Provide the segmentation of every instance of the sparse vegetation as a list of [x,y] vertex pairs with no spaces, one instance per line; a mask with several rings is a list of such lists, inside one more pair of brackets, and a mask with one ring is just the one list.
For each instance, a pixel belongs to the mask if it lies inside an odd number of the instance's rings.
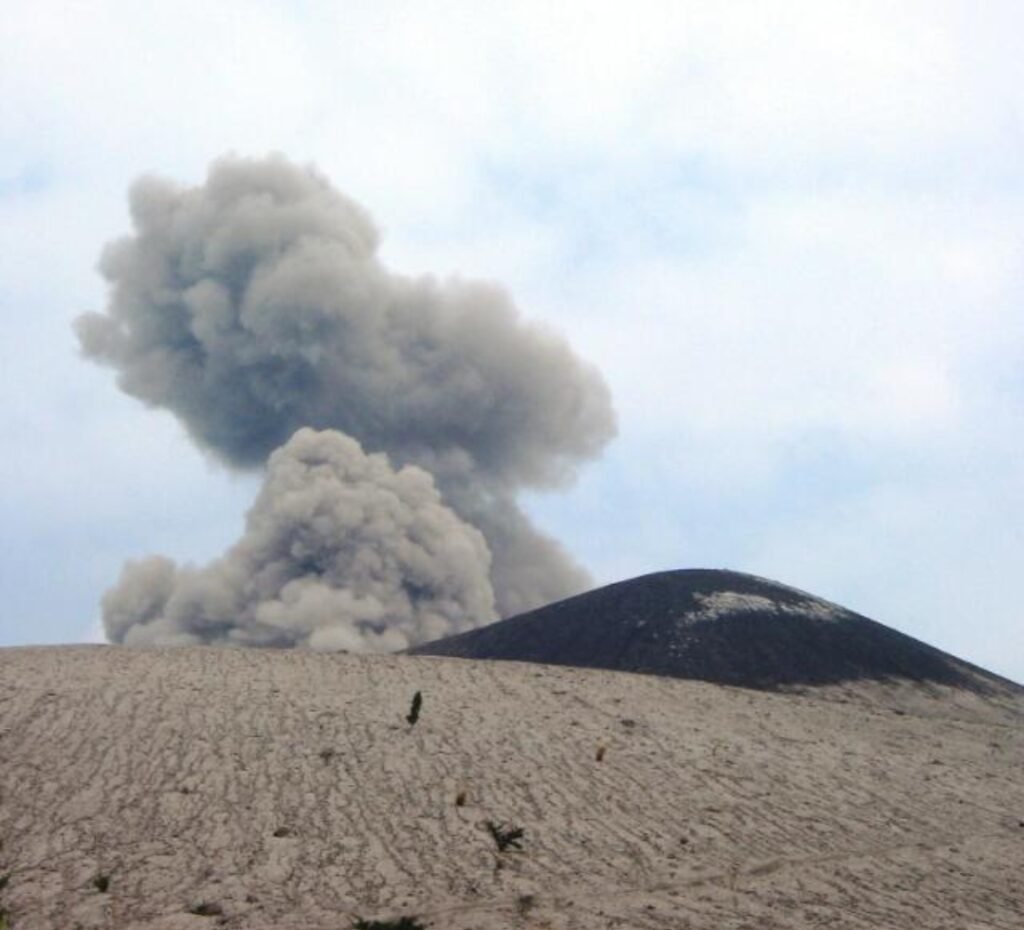
[[521,841],[524,836],[524,829],[513,825],[509,825],[487,821],[486,825],[494,840],[500,852],[506,852],[510,847],[521,851],[522,847]]
[[416,917],[404,916],[399,918],[388,920],[373,920],[357,919],[352,930],[426,930],[425,926]]
[[532,894],[522,894],[517,898],[516,905],[517,912],[520,917],[526,917],[536,905],[536,896]]
[[96,874],[92,880],[92,884],[97,891],[101,893],[105,893],[108,891],[110,884],[110,876],[106,874]]
[[[0,930],[11,930],[12,926],[7,910],[0,905]],[[0,876],[0,892],[8,885],[10,878],[10,873],[5,873]]]
[[407,722],[413,727],[418,721],[422,705],[422,693],[418,690],[413,697],[409,713],[406,717]]

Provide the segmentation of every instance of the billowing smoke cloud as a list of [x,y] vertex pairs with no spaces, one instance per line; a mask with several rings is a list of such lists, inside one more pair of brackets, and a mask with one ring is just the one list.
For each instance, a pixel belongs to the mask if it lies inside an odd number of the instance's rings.
[[356,441],[337,432],[302,429],[270,456],[265,483],[247,517],[244,537],[221,558],[203,569],[177,568],[170,559],[155,557],[126,565],[120,584],[105,595],[103,609],[108,634],[115,640],[131,643],[231,642],[245,645],[308,646],[318,649],[359,651],[400,649],[495,619],[493,593],[488,578],[490,554],[483,536],[443,504],[429,474],[412,465],[395,472],[382,454],[366,455]]
[[[587,585],[587,577],[556,542],[534,528],[515,500],[522,488],[555,488],[572,480],[577,464],[597,454],[616,431],[607,387],[597,371],[577,358],[562,338],[522,319],[506,294],[495,286],[471,281],[404,277],[385,268],[376,257],[378,234],[369,216],[312,169],[295,166],[281,157],[249,160],[231,157],[214,162],[203,187],[187,188],[147,177],[134,184],[130,196],[134,233],[106,247],[99,267],[112,288],[107,312],[86,314],[76,324],[85,356],[116,368],[122,389],[146,403],[175,412],[197,443],[233,467],[259,468],[303,426],[354,436],[369,453],[384,452],[396,469],[412,464],[432,475],[445,505],[482,533],[490,553],[490,572],[479,558],[473,563],[490,583],[499,615],[509,615],[577,592]],[[180,604],[197,581],[161,562],[131,566],[104,612],[113,639],[128,639],[134,624],[160,627],[162,637],[223,638],[237,620],[220,613],[206,625]],[[464,620],[461,608],[445,613],[432,605],[426,613],[450,619],[446,630],[430,619],[432,635],[450,632]],[[345,629],[363,629],[357,610],[332,605]],[[332,591],[352,593],[343,572],[333,572],[324,582]],[[404,562],[390,563],[396,591],[402,587]],[[462,593],[463,608],[479,602]],[[421,578],[404,590],[424,590]],[[295,629],[294,641],[313,634]],[[493,618],[486,608],[476,624]],[[245,562],[228,554],[224,564]],[[448,590],[442,582],[425,590]]]

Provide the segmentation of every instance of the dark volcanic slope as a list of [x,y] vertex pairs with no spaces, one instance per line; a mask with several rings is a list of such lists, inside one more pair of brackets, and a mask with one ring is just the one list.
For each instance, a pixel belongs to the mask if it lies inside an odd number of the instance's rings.
[[905,679],[963,687],[978,693],[1024,691],[1018,686],[865,617],[792,588],[754,576],[719,570],[687,570],[652,574],[610,585],[476,630],[417,647],[412,654],[523,661],[646,673],[756,688],[801,684],[828,684],[861,679]]

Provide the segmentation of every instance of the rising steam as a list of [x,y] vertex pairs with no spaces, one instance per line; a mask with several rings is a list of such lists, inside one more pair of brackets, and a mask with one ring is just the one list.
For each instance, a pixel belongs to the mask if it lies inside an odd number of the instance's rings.
[[[133,234],[106,247],[99,267],[112,288],[107,312],[86,314],[75,323],[85,355],[116,368],[123,391],[176,414],[199,445],[233,467],[268,468],[268,482],[250,514],[246,536],[221,560],[205,570],[179,569],[159,558],[129,565],[121,582],[104,600],[105,628],[115,641],[238,640],[357,649],[389,648],[397,642],[417,642],[494,619],[491,594],[499,615],[509,615],[578,592],[588,577],[556,542],[534,528],[515,500],[521,488],[553,488],[572,480],[577,464],[597,454],[616,431],[608,391],[598,372],[575,356],[563,339],[522,319],[506,294],[492,284],[403,277],[382,266],[376,256],[378,234],[369,216],[313,170],[276,157],[261,160],[223,158],[212,165],[205,185],[191,189],[144,177],[130,191]],[[332,477],[316,483],[321,507],[378,512],[384,497],[415,516],[385,526],[341,517],[332,524],[317,560],[268,542],[278,501],[298,499],[280,493],[279,471],[314,476],[308,448],[319,447]],[[303,537],[302,520],[318,520],[300,507],[278,526],[282,540]],[[444,526],[452,549],[425,542]],[[431,557],[405,559],[407,549],[423,545]],[[420,488],[416,504],[397,489]],[[344,434],[299,432],[304,427]]]

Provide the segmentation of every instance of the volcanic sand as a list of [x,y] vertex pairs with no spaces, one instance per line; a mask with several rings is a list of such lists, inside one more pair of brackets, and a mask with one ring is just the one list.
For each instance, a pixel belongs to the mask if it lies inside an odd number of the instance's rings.
[[[866,683],[775,693],[624,673],[425,657],[370,657],[212,648],[145,650],[99,646],[0,650],[0,905],[11,929],[349,928],[356,920],[414,915],[431,928],[878,928],[1021,928],[1024,907],[1024,705],[933,685]],[[499,852],[486,822],[523,827],[522,848]],[[405,721],[415,691],[423,692],[422,713],[414,727]]]

